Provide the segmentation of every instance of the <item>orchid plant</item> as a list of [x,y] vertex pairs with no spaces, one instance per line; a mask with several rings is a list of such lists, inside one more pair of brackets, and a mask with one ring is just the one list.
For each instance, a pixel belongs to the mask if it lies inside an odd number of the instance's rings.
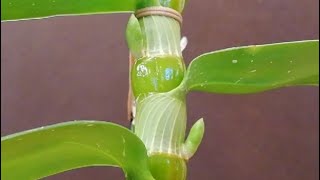
[[33,0],[1,0],[1,18],[2,22],[72,15],[112,13],[132,13],[126,28],[126,38],[132,62],[130,78],[133,99],[131,103],[135,104],[133,121],[131,130],[111,122],[84,120],[66,122],[12,134],[1,138],[1,179],[38,179],[76,168],[92,166],[114,166],[122,168],[126,178],[136,180],[182,180],[186,179],[188,160],[195,154],[204,134],[204,120],[200,119],[192,127],[186,137],[187,110],[186,105],[186,96],[189,92],[198,91],[211,93],[240,94],[255,93],[290,86],[317,86],[319,82],[319,40],[311,40],[239,47],[210,52],[201,55],[196,58],[186,67],[183,59],[181,43],[181,28],[182,18],[181,14],[185,5],[185,0]]

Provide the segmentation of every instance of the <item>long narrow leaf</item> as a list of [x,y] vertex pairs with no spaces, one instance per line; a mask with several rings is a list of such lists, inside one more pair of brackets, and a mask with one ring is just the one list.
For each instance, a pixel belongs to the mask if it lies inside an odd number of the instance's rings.
[[131,12],[135,10],[136,6],[136,0],[1,0],[1,21],[12,20],[39,18],[48,17],[60,15],[68,15],[91,14],[114,13],[119,12]]
[[37,179],[72,169],[89,166],[113,166],[122,167],[128,177],[139,179],[152,179],[147,167],[147,156],[145,147],[138,137],[125,128],[114,124],[100,121],[74,121],[35,129],[7,136],[1,139],[1,179]]
[[319,40],[311,40],[309,41],[302,41],[282,43],[232,48],[204,54],[198,57],[192,61],[187,71],[186,84],[189,90],[217,93],[232,93],[236,94],[249,93],[253,93],[283,87],[301,85],[317,85],[319,82]]

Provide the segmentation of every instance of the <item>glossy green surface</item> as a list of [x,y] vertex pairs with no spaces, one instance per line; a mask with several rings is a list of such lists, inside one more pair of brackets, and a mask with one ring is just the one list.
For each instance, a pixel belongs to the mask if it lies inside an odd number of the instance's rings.
[[153,176],[156,180],[185,180],[186,178],[187,172],[187,168],[185,160],[181,159],[181,158],[170,155],[164,154],[156,154],[149,157],[149,164],[151,172]]
[[184,64],[180,57],[165,56],[163,57],[147,57],[141,58],[137,60],[132,68],[131,75],[132,88],[134,93],[135,97],[139,97],[142,94],[146,94],[160,92],[166,92],[171,90],[177,87],[181,82],[184,76],[185,68]]
[[37,179],[72,169],[89,166],[113,166],[122,167],[128,179],[138,179],[140,180],[153,179],[147,167],[147,156],[145,147],[138,137],[125,128],[115,124],[99,121],[73,121],[35,129],[11,135],[1,138],[1,179],[6,179],[10,180],[19,179]]
[[302,41],[252,46],[226,49],[201,55],[192,61],[187,71],[187,76],[185,82],[188,90],[209,92],[216,93],[232,93],[236,94],[249,93],[253,93],[283,87],[301,85],[317,85],[319,82],[319,40],[312,40],[310,41]]
[[134,12],[137,9],[154,6],[163,6],[172,8],[180,12],[183,10],[184,4],[184,0],[1,0],[1,21],[15,20],[28,19],[43,18],[55,16],[77,15],[90,14],[122,13]]
[[15,20],[22,19],[39,18],[55,16],[60,15],[69,15],[92,14],[117,13],[122,12],[131,12],[135,11],[136,7],[136,0],[1,0],[1,20]]

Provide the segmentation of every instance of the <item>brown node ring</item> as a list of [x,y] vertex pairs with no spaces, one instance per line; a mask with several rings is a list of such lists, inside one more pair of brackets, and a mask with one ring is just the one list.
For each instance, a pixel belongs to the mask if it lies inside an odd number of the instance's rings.
[[182,17],[180,13],[170,8],[159,6],[155,7],[149,7],[137,10],[135,13],[136,18],[138,18],[138,19],[142,17],[153,15],[160,15],[173,18],[173,19],[177,20],[180,24],[181,26],[182,22]]

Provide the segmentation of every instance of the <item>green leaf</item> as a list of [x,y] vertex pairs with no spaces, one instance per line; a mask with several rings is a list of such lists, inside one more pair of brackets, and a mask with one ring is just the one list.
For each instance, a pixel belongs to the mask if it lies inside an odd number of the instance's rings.
[[117,13],[122,12],[131,12],[135,11],[136,7],[136,0],[1,0],[1,20],[14,20],[35,18],[39,18],[55,16],[60,15],[69,15],[92,14]]
[[250,93],[254,93],[277,88],[300,85],[317,85],[319,82],[319,40],[310,40],[308,41],[301,41],[251,46],[222,50],[204,54],[198,57],[192,61],[187,71],[185,82],[188,90],[209,92],[216,93],[230,93],[235,94]]
[[125,128],[115,124],[99,121],[73,121],[39,128],[11,135],[1,138],[1,179],[38,179],[61,172],[77,168],[91,166],[115,166],[123,168],[127,178],[132,180],[132,178],[141,180],[148,179],[153,179],[147,167],[147,153],[144,145],[137,136]]

